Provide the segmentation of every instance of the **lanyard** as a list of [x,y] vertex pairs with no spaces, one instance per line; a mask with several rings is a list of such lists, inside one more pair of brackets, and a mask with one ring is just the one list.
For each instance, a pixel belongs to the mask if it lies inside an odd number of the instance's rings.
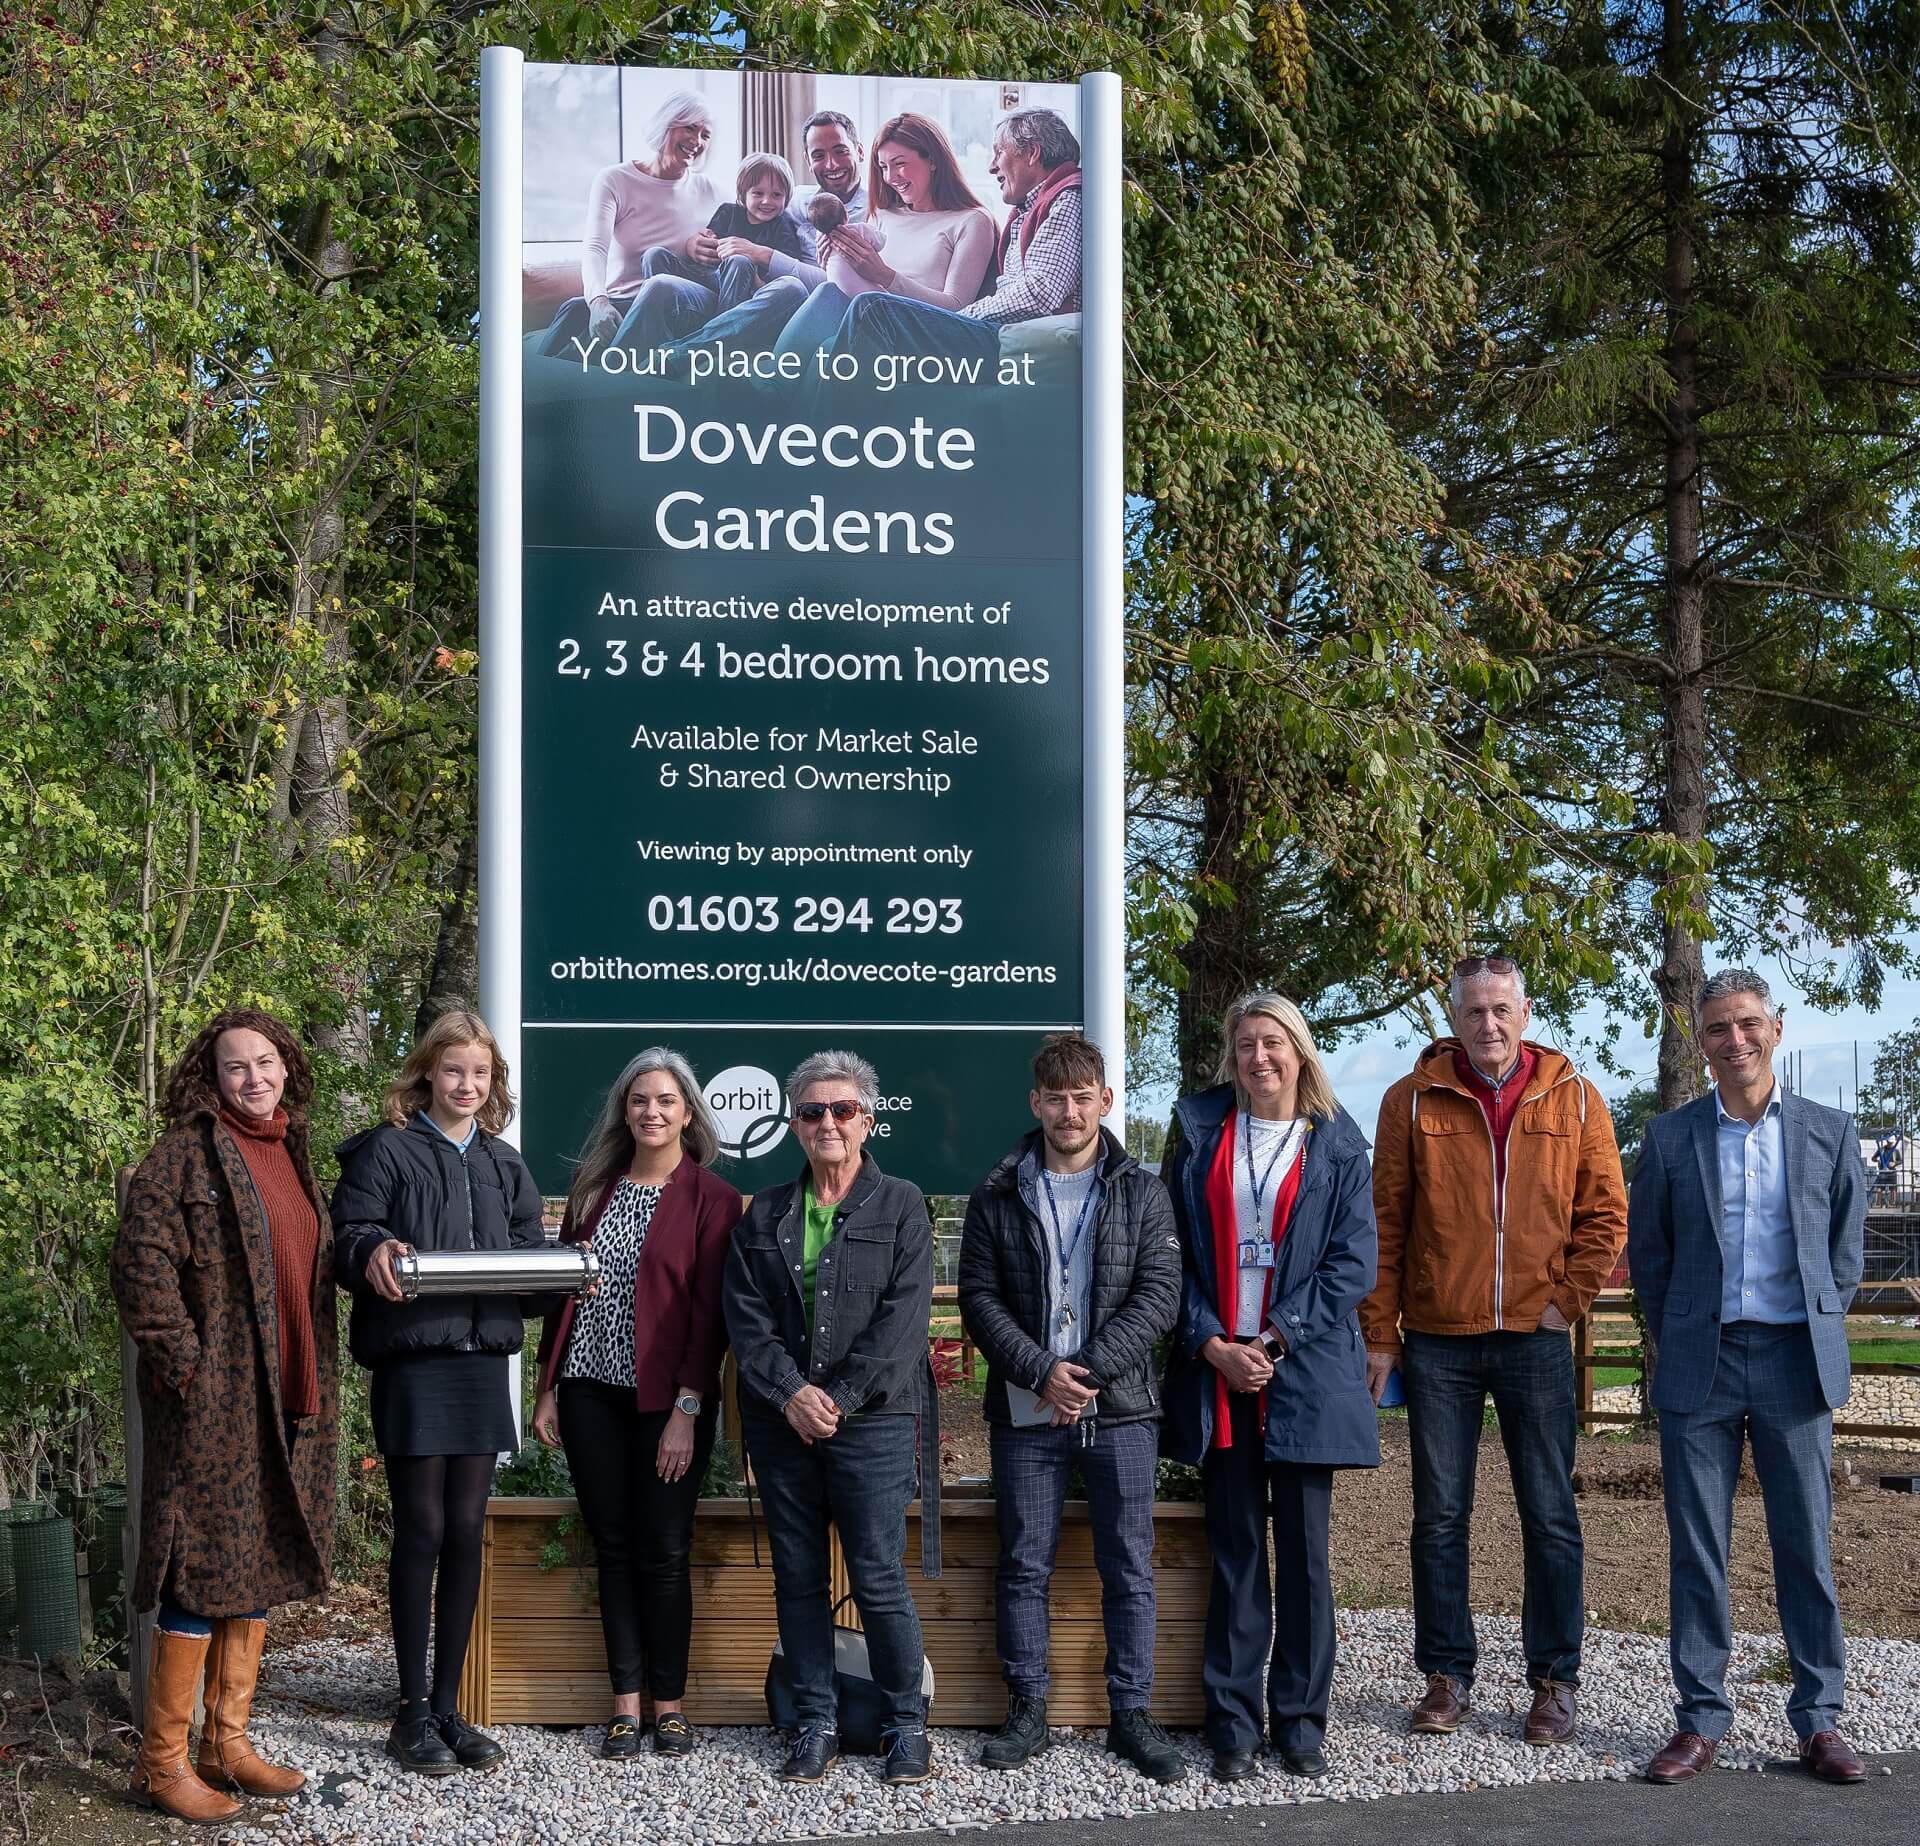
[[1257,1172],[1253,1155],[1250,1114],[1242,1114],[1244,1156],[1249,1188],[1252,1197],[1256,1230],[1261,1236],[1271,1238],[1264,1210],[1265,1192],[1282,1160],[1291,1153],[1297,1140],[1298,1122],[1288,1124],[1268,1162],[1264,1173]]
[[1099,1185],[1097,1173],[1089,1182],[1070,1243],[1063,1240],[1061,1223],[1051,1179],[1046,1169],[1042,1166],[1040,1173],[1054,1232],[1055,1244],[1060,1255],[1062,1282],[1069,1281],[1072,1258],[1076,1254],[1090,1218]]

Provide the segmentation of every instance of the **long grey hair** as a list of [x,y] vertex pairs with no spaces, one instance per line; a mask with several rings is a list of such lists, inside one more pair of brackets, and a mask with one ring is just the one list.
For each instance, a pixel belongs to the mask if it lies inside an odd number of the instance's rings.
[[590,1211],[607,1185],[631,1165],[636,1145],[626,1118],[627,1099],[633,1083],[642,1075],[661,1070],[672,1078],[686,1103],[688,1116],[681,1135],[684,1152],[699,1165],[709,1166],[718,1153],[718,1129],[692,1068],[681,1054],[662,1045],[645,1049],[629,1061],[611,1087],[577,1163],[567,1202],[567,1217],[577,1222]]

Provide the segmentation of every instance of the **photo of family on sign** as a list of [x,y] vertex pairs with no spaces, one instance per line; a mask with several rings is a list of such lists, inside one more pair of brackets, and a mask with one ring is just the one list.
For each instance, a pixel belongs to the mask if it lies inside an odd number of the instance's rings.
[[1078,367],[1082,268],[1082,184],[1077,93],[1072,85],[942,82],[787,73],[607,70],[530,66],[526,94],[527,175],[523,318],[530,354],[579,369],[612,352],[669,355],[660,369],[678,373],[673,357],[723,347],[729,355],[906,354],[952,363],[951,375],[993,383],[1007,357],[1021,359],[1024,373]]

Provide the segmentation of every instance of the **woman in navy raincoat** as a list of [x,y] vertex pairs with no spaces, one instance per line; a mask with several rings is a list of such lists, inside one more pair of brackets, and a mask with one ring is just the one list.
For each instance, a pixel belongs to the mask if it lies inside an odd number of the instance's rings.
[[[1317,1776],[1327,1771],[1322,1749],[1336,1644],[1328,1543],[1334,1469],[1379,1464],[1379,1443],[1356,1310],[1375,1278],[1377,1244],[1366,1141],[1336,1101],[1304,1018],[1295,1004],[1269,991],[1236,1000],[1226,1013],[1217,1087],[1179,1100],[1164,1169],[1183,1246],[1183,1307],[1166,1381],[1162,1447],[1169,1458],[1201,1466],[1213,1567],[1203,1672],[1216,1779],[1252,1776],[1264,1734],[1290,1774]],[[1268,1525],[1274,1540],[1275,1580],[1268,1581]]]

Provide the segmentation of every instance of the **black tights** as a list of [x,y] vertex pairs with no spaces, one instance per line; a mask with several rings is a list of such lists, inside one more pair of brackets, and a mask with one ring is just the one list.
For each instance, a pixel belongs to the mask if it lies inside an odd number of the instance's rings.
[[[454,1712],[478,1596],[486,1509],[496,1457],[487,1455],[385,1457],[393,1512],[393,1538],[387,1579],[402,1704],[417,1708],[428,1699],[427,1651],[430,1620],[434,1630],[431,1709],[440,1714]],[[434,1596],[436,1565],[438,1569],[438,1595]]]

